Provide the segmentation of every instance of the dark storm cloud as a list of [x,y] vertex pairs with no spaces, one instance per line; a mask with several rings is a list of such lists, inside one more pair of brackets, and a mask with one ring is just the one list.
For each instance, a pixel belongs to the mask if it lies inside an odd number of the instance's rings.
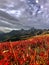
[[[27,29],[32,27],[39,28],[49,28],[49,1],[47,0],[0,0],[0,30],[4,31],[8,30],[9,31],[15,29],[16,30],[17,29],[21,29],[22,28]],[[1,28],[2,28],[2,29],[1,30]]]

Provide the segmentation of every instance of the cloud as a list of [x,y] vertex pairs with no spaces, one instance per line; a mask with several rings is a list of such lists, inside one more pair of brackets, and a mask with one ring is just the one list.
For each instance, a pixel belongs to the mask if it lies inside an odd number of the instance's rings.
[[[33,27],[38,28],[49,28],[49,1],[47,0],[1,0],[3,1],[0,0],[0,28],[2,26],[7,28],[8,26],[8,28],[19,29],[23,28],[26,29]],[[5,29],[4,28],[4,30],[5,30]]]
[[4,32],[5,33],[6,33],[13,30],[18,30],[20,29],[12,28],[0,26],[0,31]]

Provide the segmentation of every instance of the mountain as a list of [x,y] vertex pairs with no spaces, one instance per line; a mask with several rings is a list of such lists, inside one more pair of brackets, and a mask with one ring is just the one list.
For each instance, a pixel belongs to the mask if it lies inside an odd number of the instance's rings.
[[4,33],[5,32],[0,31],[0,35]]
[[0,40],[1,42],[6,41],[13,41],[24,40],[30,38],[30,37],[42,34],[49,34],[49,30],[44,29],[44,30],[39,29],[35,29],[34,27],[28,30],[20,29],[22,30],[14,30],[8,33],[3,33],[2,31],[2,35],[0,31]]

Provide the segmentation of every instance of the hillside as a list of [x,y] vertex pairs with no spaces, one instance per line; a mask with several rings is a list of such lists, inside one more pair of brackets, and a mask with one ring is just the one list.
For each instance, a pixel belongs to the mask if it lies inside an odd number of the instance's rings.
[[44,29],[46,30],[39,29],[35,29],[34,27],[28,30],[20,29],[22,30],[14,30],[8,33],[6,33],[0,32],[0,42],[10,41],[14,41],[25,40],[37,35],[40,35],[49,34],[49,30]]
[[49,65],[49,34],[45,34],[47,35],[43,35],[35,36],[32,38],[26,40],[11,42],[4,42],[0,43],[0,65]]

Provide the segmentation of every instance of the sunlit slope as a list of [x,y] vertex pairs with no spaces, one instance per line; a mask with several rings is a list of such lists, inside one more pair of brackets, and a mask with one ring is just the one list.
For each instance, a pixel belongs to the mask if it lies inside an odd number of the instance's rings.
[[35,36],[29,39],[20,41],[10,42],[4,42],[0,43],[0,65],[49,65],[49,34],[45,34],[47,35],[41,35]]

